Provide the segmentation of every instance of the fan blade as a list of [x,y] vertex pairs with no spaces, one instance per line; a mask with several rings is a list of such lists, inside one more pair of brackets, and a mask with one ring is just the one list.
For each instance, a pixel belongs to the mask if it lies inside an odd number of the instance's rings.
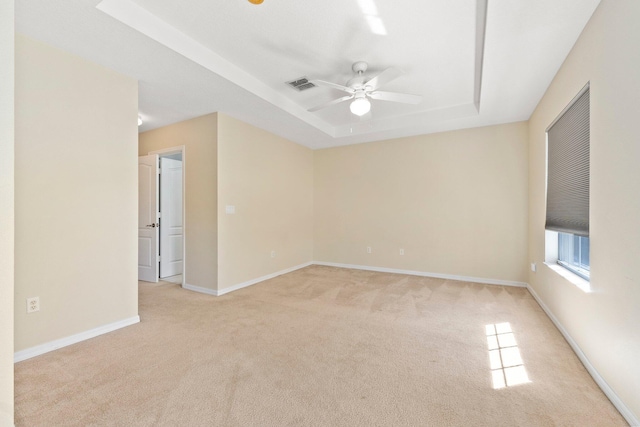
[[309,112],[314,112],[319,110],[348,100],[353,98],[353,95],[348,95],[343,97],[342,97],[329,102],[312,108],[308,109]]
[[343,91],[352,94],[356,91],[355,90],[351,88],[341,85],[321,80],[311,80],[310,82],[318,86],[321,86],[328,87]]
[[422,96],[409,94],[391,92],[381,91],[375,91],[367,94],[373,99],[388,101],[404,103],[411,104],[419,104],[422,100]]
[[403,74],[402,70],[392,67],[388,68],[379,74],[368,80],[365,84],[365,86],[369,86],[372,88],[369,90],[375,90],[380,87],[388,83],[397,78]]

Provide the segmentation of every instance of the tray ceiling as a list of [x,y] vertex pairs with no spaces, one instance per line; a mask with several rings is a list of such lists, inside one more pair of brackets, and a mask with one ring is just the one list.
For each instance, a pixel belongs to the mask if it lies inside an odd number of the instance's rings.
[[[326,0],[322,2],[303,2],[292,0],[267,0],[261,5],[253,5],[245,0],[222,1],[192,0],[177,2],[169,0],[68,0],[64,1],[22,0],[16,3],[17,31],[59,47],[139,79],[139,107],[145,122],[142,131],[219,110],[314,149],[461,128],[527,120],[600,0],[550,0],[497,2],[484,0],[445,0],[394,2],[387,0]],[[421,95],[424,100],[417,106],[374,100],[370,113],[361,118],[350,113],[348,101],[311,114],[306,109],[345,95],[333,88],[317,87],[300,93],[284,83],[303,76],[344,84],[352,77],[351,63],[362,60],[369,64],[367,75],[374,75],[391,66],[404,70],[404,74],[381,89]]]

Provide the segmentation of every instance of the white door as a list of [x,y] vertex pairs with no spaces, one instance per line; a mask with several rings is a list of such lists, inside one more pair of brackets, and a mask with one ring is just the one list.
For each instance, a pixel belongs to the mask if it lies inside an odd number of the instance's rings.
[[160,273],[161,278],[182,274],[183,270],[183,226],[182,215],[183,211],[182,190],[182,161],[168,158],[160,158],[161,173],[160,178],[160,209],[161,215],[160,226],[160,252],[161,256]]
[[158,282],[158,262],[159,258],[158,237],[158,157],[157,155],[139,156],[139,174],[138,178],[139,190],[138,249],[138,278],[143,281],[154,282]]

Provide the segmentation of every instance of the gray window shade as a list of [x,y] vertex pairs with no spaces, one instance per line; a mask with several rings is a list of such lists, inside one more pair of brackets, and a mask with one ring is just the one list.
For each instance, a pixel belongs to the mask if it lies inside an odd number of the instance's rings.
[[585,236],[589,236],[589,219],[590,129],[589,87],[581,94],[551,126],[548,130],[547,208],[545,229]]

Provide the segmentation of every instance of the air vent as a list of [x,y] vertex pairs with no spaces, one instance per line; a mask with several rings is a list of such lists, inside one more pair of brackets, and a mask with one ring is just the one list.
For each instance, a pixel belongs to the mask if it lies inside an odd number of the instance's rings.
[[297,79],[294,79],[296,80],[286,82],[286,84],[299,91],[303,91],[317,86],[316,85],[312,83],[305,77],[301,77]]

